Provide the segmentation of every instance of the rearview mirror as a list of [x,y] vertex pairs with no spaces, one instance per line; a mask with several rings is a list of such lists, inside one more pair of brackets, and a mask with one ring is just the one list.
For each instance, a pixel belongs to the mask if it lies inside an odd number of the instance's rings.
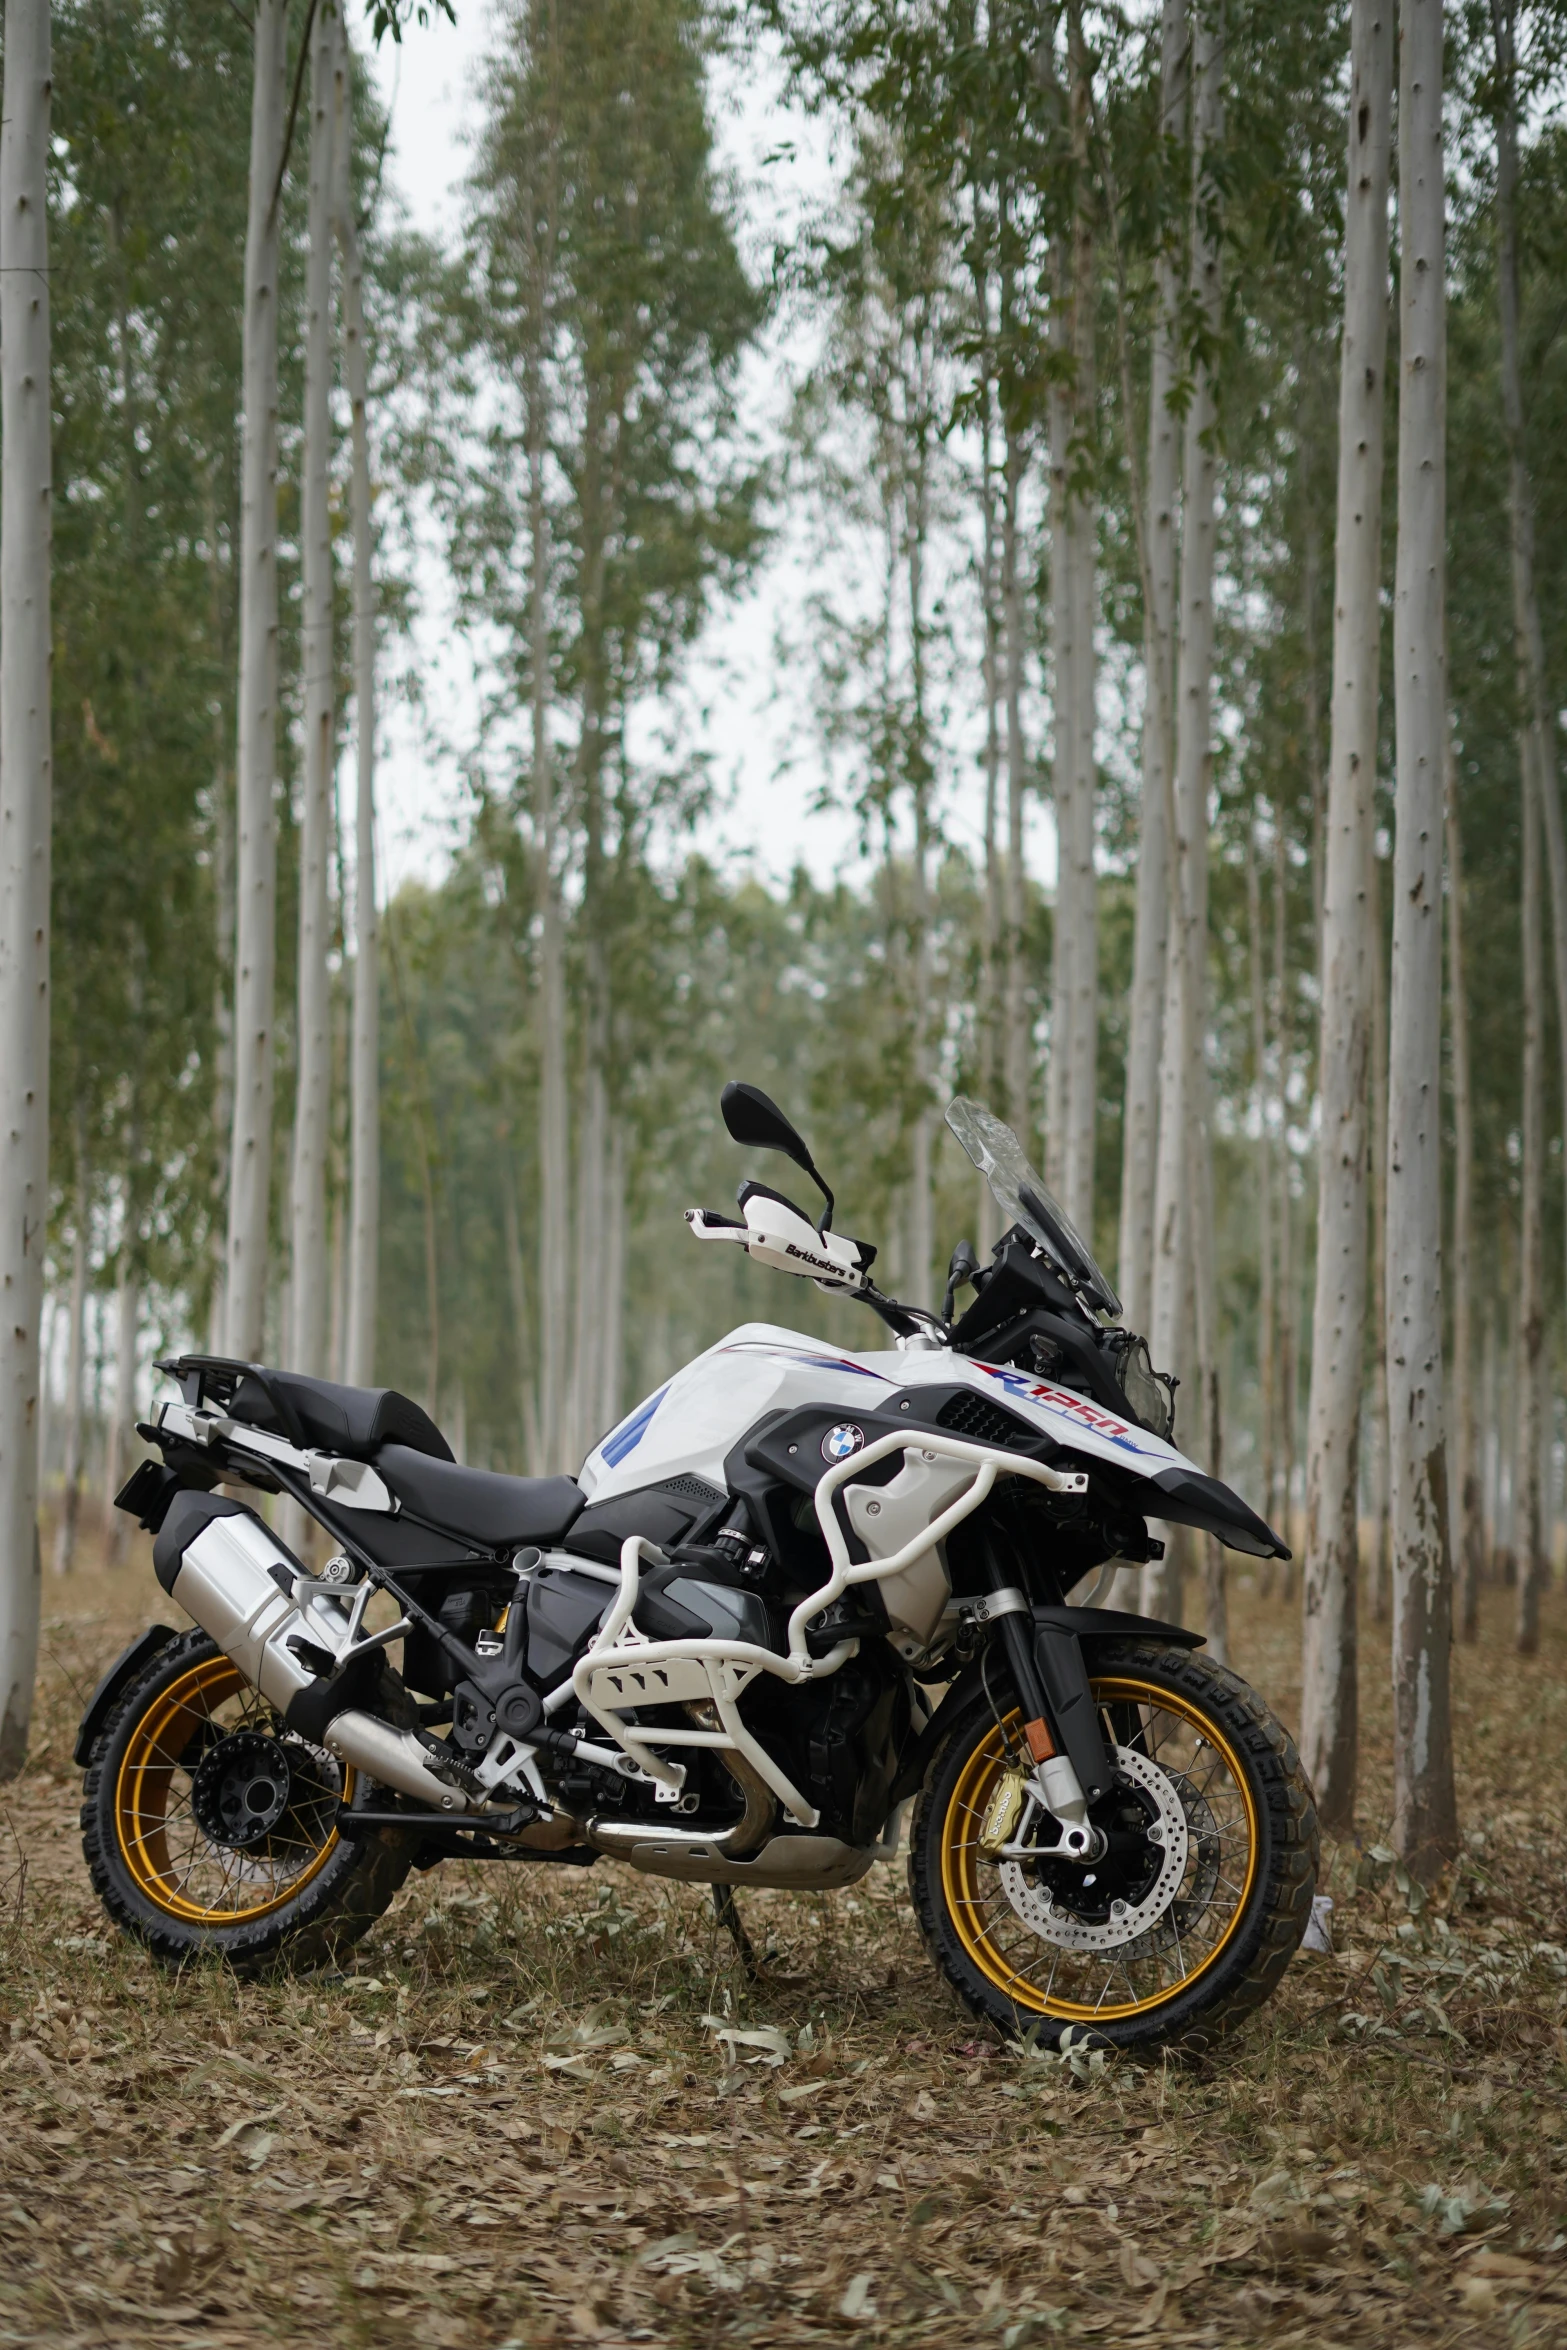
[[738,1080],[724,1085],[719,1106],[730,1137],[743,1146],[768,1149],[782,1153],[807,1172],[823,1194],[827,1204],[822,1229],[830,1228],[834,1203],[832,1194],[816,1167],[807,1144],[782,1111],[761,1089]]
[[961,1288],[970,1284],[979,1269],[979,1260],[971,1242],[962,1238],[955,1247],[949,1264],[948,1277],[942,1312],[943,1321],[951,1321],[957,1293]]

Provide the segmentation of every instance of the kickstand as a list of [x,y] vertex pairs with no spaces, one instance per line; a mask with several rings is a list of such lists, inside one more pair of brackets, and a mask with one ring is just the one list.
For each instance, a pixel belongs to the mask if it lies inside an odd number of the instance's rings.
[[732,1886],[714,1883],[710,1888],[716,1921],[730,1933],[745,1973],[754,1981],[760,1973],[760,1964],[739,1912]]

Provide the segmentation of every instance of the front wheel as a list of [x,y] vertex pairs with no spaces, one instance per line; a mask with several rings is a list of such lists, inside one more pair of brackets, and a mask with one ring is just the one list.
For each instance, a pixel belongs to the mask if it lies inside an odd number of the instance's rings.
[[[282,1959],[295,1966],[318,1965],[357,1940],[387,1907],[411,1867],[416,1840],[393,1829],[343,1837],[338,1813],[371,1790],[327,1752],[290,1731],[205,1633],[192,1632],[161,1650],[127,1689],[101,1734],[87,1768],[81,1817],[84,1851],[95,1888],[111,1918],[161,1960],[178,1963],[207,1954],[246,1972]],[[401,1687],[386,1674],[394,1703]]]
[[1020,1709],[1008,1695],[965,1703],[937,1752],[916,1809],[910,1853],[911,1898],[930,1951],[970,2008],[1008,2031],[1029,2031],[1052,2047],[1069,2026],[1096,2041],[1125,2046],[1175,2040],[1202,2047],[1222,2036],[1270,1995],[1306,1930],[1316,1875],[1320,1841],[1313,1800],[1290,1736],[1238,1675],[1195,1652],[1135,1641],[1095,1648],[1089,1681],[1116,1765],[1113,1787],[1089,1810],[1106,1848],[1094,1864],[1029,1858],[1030,1845],[1054,1839],[1053,1824],[1028,1801]]

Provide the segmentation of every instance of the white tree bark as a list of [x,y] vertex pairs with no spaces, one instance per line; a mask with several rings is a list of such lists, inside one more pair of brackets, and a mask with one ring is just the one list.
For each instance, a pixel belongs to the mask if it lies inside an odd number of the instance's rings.
[[[567,1459],[574,1469],[602,1430],[596,1415],[603,1379],[603,1361],[610,1126],[605,1066],[600,1052],[592,1050],[591,1033],[598,1025],[591,1002],[587,1022],[590,1038],[577,1133],[573,1293],[574,1322],[573,1361],[567,1434]],[[591,974],[588,992],[596,992]]]
[[[937,1037],[933,1021],[933,924],[928,774],[920,768],[910,782],[913,857],[911,893],[914,1033],[912,1040],[916,1103],[910,1140],[909,1287],[906,1294],[912,1303],[929,1308],[939,1304],[941,1293],[935,1282],[933,1159],[939,1120],[935,1094]],[[926,555],[929,536],[929,454],[935,354],[931,335],[916,328],[906,340],[909,461],[903,467],[903,532],[909,605],[910,659],[913,735],[917,760],[928,761]]]
[[[1169,401],[1178,373],[1180,279],[1171,237],[1157,262],[1158,316],[1151,358],[1146,534],[1148,579],[1144,616],[1145,703],[1142,729],[1140,827],[1123,1137],[1119,1281],[1128,1327],[1144,1331],[1150,1324],[1158,1140],[1159,1074],[1167,968],[1175,651],[1174,630],[1180,438],[1178,418]],[[1161,131],[1167,141],[1183,138],[1189,93],[1191,48],[1186,0],[1164,0],[1161,35]]]
[[[1274,924],[1273,985],[1275,1038],[1275,1118],[1278,1138],[1275,1236],[1276,1244],[1275,1343],[1277,1420],[1274,1452],[1278,1479],[1277,1522],[1287,1541],[1293,1543],[1297,1422],[1297,1307],[1288,1093],[1291,1034],[1288,953],[1286,833],[1282,820],[1275,822],[1273,842],[1273,902]],[[1289,1599],[1294,1600],[1294,1563],[1283,1563],[1283,1588]]]
[[1394,1842],[1412,1871],[1429,1877],[1457,1847],[1449,1675],[1451,1588],[1443,1394],[1440,1082],[1442,852],[1445,691],[1445,194],[1442,122],[1443,0],[1402,0],[1399,99],[1400,275],[1400,372],[1397,559],[1394,609],[1397,770],[1389,1056],[1387,1299],[1393,1609]]
[[1019,566],[1019,509],[1024,471],[1024,452],[1018,428],[1007,420],[1004,452],[1000,573],[1005,756],[1007,783],[1007,851],[1005,869],[1005,928],[1003,1002],[1003,1084],[1006,1117],[1027,1145],[1031,1118],[1031,1043],[1026,1005],[1025,968],[1026,879],[1024,867],[1024,805],[1026,785],[1026,755],[1022,729],[1023,639],[1023,597]]
[[1541,932],[1539,773],[1533,745],[1526,735],[1523,743],[1521,813],[1521,1107],[1517,1330],[1518,1334],[1518,1386],[1514,1408],[1514,1549],[1516,1561],[1515,1646],[1530,1655],[1539,1647],[1539,1593],[1545,1572],[1541,1472],[1544,1359],[1543,1204],[1544,1150],[1544,979]]
[[311,52],[303,472],[301,488],[302,660],[305,740],[301,820],[296,1008],[296,1093],[290,1207],[290,1367],[320,1376],[326,1369],[328,1278],[326,1182],[332,1062],[328,875],[333,843],[334,710],[333,575],[330,504],[334,170],[336,13],[317,7]]
[[1359,1442],[1367,1278],[1367,1122],[1371,1027],[1369,876],[1379,701],[1382,473],[1388,307],[1388,215],[1394,35],[1393,0],[1353,0],[1336,536],[1332,698],[1321,939],[1321,1099],[1316,1270],[1307,1443],[1307,1515],[1303,1593],[1302,1758],[1325,1826],[1342,1833],[1353,1823],[1358,1761]]
[[1385,934],[1381,906],[1381,864],[1373,852],[1367,863],[1372,967],[1372,1045],[1370,1175],[1372,1190],[1372,1337],[1368,1415],[1372,1457],[1370,1478],[1371,1524],[1368,1597],[1373,1618],[1386,1623],[1390,1605],[1389,1525],[1389,1453],[1387,1359],[1388,1325],[1380,1304],[1386,1293],[1388,1102],[1388,978]]
[[624,1123],[616,1118],[611,1124],[604,1179],[602,1330],[599,1387],[592,1436],[596,1437],[613,1427],[621,1416],[624,1297],[627,1226],[627,1133]]
[[1533,756],[1551,890],[1551,931],[1563,1097],[1567,1100],[1567,851],[1556,771],[1556,731],[1545,661],[1540,606],[1536,582],[1534,494],[1529,470],[1520,358],[1520,300],[1516,210],[1517,180],[1516,0],[1491,0],[1497,91],[1497,181],[1495,194],[1503,410],[1509,457],[1509,512],[1516,662],[1524,757]]
[[[557,145],[551,131],[541,187],[528,209],[529,235],[524,257],[528,304],[528,347],[525,365],[526,432],[529,474],[530,680],[532,739],[531,812],[537,937],[534,1006],[539,1062],[538,1164],[539,1252],[535,1473],[559,1471],[569,1466],[568,1319],[570,1221],[565,959],[560,866],[561,808],[551,728],[552,682],[550,633],[551,545],[546,476],[550,436],[549,334],[558,227]],[[549,58],[552,77],[560,69],[552,19]]]
[[50,133],[51,57],[49,0],[5,0],[4,101],[0,143],[0,1780],[16,1775],[25,1760],[32,1708],[39,1625],[38,1449],[40,1412],[39,1332],[48,1213],[49,958],[51,779],[50,689],[51,413],[46,177]]
[[[998,1013],[1002,963],[1002,864],[997,837],[1001,746],[999,718],[1001,627],[999,613],[995,469],[993,459],[993,385],[987,348],[980,441],[980,480],[982,503],[983,682],[986,713],[984,761],[984,869],[985,885],[981,1019],[978,1055],[986,1101],[993,1100],[1000,1069]],[[987,1181],[981,1174],[976,1183],[975,1244],[982,1263],[987,1262],[999,1233],[999,1213]],[[980,275],[978,285],[987,343],[991,326],[989,275]]]
[[1458,1575],[1458,1630],[1465,1642],[1477,1638],[1479,1589],[1484,1557],[1484,1529],[1476,1433],[1472,1245],[1473,1199],[1473,1117],[1462,920],[1462,845],[1454,737],[1450,725],[1447,738],[1445,831],[1447,860],[1448,956],[1447,987],[1454,1112],[1453,1225],[1454,1347],[1453,1382],[1453,1546]]
[[[1192,1444],[1201,1442],[1208,1365],[1194,1358],[1185,1310],[1196,1249],[1191,1224],[1192,1123],[1204,1114],[1198,1064],[1203,1050],[1208,919],[1208,791],[1210,775],[1217,406],[1210,370],[1199,361],[1185,418],[1179,620],[1180,634],[1172,835],[1174,878],[1160,1068],[1151,1330],[1153,1359],[1188,1380],[1183,1433]],[[1209,331],[1217,330],[1222,282],[1209,170],[1210,151],[1223,134],[1223,28],[1215,9],[1199,20],[1193,54],[1193,200],[1189,296]],[[1144,1611],[1168,1616],[1179,1607],[1180,1545],[1170,1544],[1164,1560],[1144,1568]]]
[[106,1561],[112,1567],[123,1566],[129,1551],[133,1522],[127,1514],[113,1509],[113,1501],[127,1475],[136,1444],[136,1384],[139,1360],[140,1286],[135,1273],[123,1257],[116,1293],[116,1330],[114,1400],[108,1430],[104,1492],[111,1518]]
[[53,1565],[57,1574],[69,1573],[75,1565],[84,1458],[84,1390],[85,1386],[87,1282],[89,1258],[89,1178],[83,1155],[84,1144],[83,1121],[77,1118],[77,1160],[71,1248],[65,1412],[64,1465],[59,1515],[56,1523]]
[[1071,377],[1052,389],[1049,405],[1055,713],[1055,791],[1058,853],[1053,978],[1050,1105],[1046,1120],[1046,1172],[1072,1219],[1091,1240],[1097,1079],[1098,942],[1094,861],[1095,735],[1096,503],[1081,476],[1092,461],[1095,384],[1094,311],[1096,292],[1093,221],[1088,175],[1089,71],[1078,8],[1070,10],[1070,85],[1067,100],[1076,192],[1073,227],[1058,274],[1052,334]]
[[352,164],[352,80],[346,33],[338,16],[334,52],[334,123],[335,223],[341,258],[342,348],[352,430],[353,635],[356,759],[353,1004],[352,1008],[347,1342],[344,1375],[350,1385],[374,1383],[378,1300],[379,1168],[379,933],[376,900],[375,813],[375,691],[376,611],[372,559],[372,493],[368,446],[368,386],[361,257],[353,209]]
[[1248,824],[1246,847],[1246,879],[1248,922],[1248,955],[1255,1114],[1258,1122],[1257,1215],[1259,1282],[1258,1321],[1259,1422],[1262,1506],[1265,1514],[1273,1511],[1276,1425],[1277,1319],[1274,1285],[1275,1256],[1272,1211],[1274,1186],[1273,1145],[1267,1075],[1267,1001],[1262,930],[1263,920],[1254,821]]
[[225,1341],[231,1355],[255,1360],[263,1344],[272,1136],[276,885],[275,789],[278,649],[276,542],[279,205],[275,203],[286,97],[286,0],[256,0],[249,201],[245,260],[240,638],[236,788],[237,832],[233,1138],[230,1152]]

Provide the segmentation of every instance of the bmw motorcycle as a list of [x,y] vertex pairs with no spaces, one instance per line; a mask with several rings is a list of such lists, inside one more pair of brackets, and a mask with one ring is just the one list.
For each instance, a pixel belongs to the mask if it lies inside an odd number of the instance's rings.
[[[707,1883],[733,1923],[735,1888],[842,1888],[906,1845],[912,1904],[935,1964],[976,2013],[1052,2046],[1069,2027],[1111,2044],[1213,2040],[1270,1994],[1308,1922],[1319,1848],[1313,1803],[1292,1740],[1257,1696],[1186,1628],[1093,1604],[1118,1565],[1160,1555],[1147,1521],[1199,1528],[1253,1556],[1288,1556],[1270,1527],[1172,1444],[1174,1382],[1157,1373],[1090,1253],[1000,1120],[963,1098],[946,1115],[1008,1219],[988,1266],[960,1243],[940,1316],[891,1299],[872,1282],[873,1248],[834,1230],[834,1199],[801,1135],[758,1088],[731,1083],[721,1106],[734,1141],[788,1156],[822,1194],[818,1217],[759,1180],[739,1186],[739,1216],[688,1210],[692,1235],[866,1305],[887,1340],[852,1354],[769,1323],[737,1328],[645,1399],[593,1448],[577,1477],[514,1478],[460,1466],[431,1418],[406,1397],[196,1353],[160,1365],[180,1391],[141,1432],[155,1448],[117,1498],[152,1533],[158,1582],[197,1630],[155,1625],[121,1655],[91,1699],[79,1735],[86,1859],[108,1914],[162,1960],[311,1964],[344,1949],[384,1911],[409,1871],[453,1856],[584,1867],[607,1855],[651,1875]],[[308,1567],[236,1490],[290,1496],[324,1529],[332,1555]]]

